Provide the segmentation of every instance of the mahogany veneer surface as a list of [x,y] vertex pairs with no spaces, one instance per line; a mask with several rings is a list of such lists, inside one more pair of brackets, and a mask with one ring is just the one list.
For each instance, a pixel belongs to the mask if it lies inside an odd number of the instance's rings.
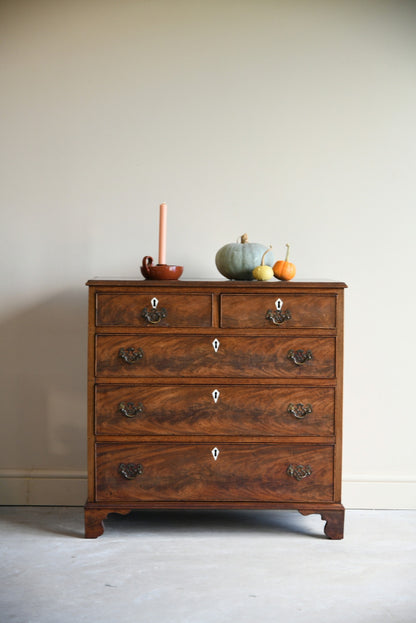
[[[333,378],[335,371],[335,338],[327,337],[318,338],[312,337],[307,338],[266,336],[220,336],[218,352],[214,352],[213,343],[215,334],[205,336],[197,335],[193,336],[185,335],[178,336],[160,335],[128,334],[124,335],[98,335],[96,345],[96,377],[194,377],[203,378],[217,376],[223,376],[231,378],[276,377],[295,378],[302,377]],[[312,359],[299,366],[294,365],[288,357],[290,351],[301,349],[312,352]],[[135,362],[129,364],[119,357],[120,349],[142,352],[142,357]]]
[[[335,391],[333,387],[312,387],[308,386],[294,387],[249,384],[239,385],[220,384],[194,385],[160,385],[148,383],[141,385],[98,384],[95,389],[95,402],[96,408],[95,431],[97,435],[224,435],[267,436],[292,435],[322,436],[335,435]],[[304,409],[312,411],[303,416],[303,411],[295,417],[296,405],[304,405]],[[213,396],[215,391],[219,393],[218,401],[214,403]],[[122,408],[129,412],[129,416],[121,417]]]
[[325,532],[330,539],[343,537],[344,510],[341,501],[343,298],[345,284],[338,282],[318,282],[154,281],[97,279],[89,281],[89,396],[88,433],[89,483],[85,517],[86,538],[102,535],[103,521],[110,512],[124,513],[142,508],[297,508],[302,514],[319,513],[326,522]]

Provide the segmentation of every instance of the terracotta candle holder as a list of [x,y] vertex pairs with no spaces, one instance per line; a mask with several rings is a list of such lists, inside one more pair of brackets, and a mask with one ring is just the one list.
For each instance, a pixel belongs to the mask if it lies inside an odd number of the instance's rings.
[[166,264],[153,264],[153,258],[149,256],[145,256],[142,261],[141,270],[142,275],[145,279],[158,280],[175,280],[179,279],[183,272],[183,266],[170,265]]

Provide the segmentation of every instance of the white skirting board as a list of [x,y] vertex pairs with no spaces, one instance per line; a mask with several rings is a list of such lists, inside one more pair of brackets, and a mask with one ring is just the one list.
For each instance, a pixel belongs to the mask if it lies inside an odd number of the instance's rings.
[[83,470],[34,470],[30,471],[10,470],[0,470],[0,505],[67,506],[83,506],[87,498],[87,473]]
[[[70,470],[66,471],[38,470],[27,471],[15,470],[0,470],[0,505],[10,505],[83,506],[87,497],[87,473],[83,470]],[[416,509],[416,478],[404,478],[379,477],[360,475],[344,476],[343,483],[342,502],[346,508],[375,509]]]
[[412,510],[416,509],[416,478],[380,476],[380,477],[361,475],[345,475],[343,479],[342,488],[342,502],[346,508],[365,509],[393,509]]

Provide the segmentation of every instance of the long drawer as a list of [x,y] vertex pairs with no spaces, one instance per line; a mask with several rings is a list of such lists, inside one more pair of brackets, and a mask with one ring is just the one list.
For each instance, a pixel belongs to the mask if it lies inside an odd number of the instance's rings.
[[326,387],[286,387],[245,385],[110,385],[102,384],[95,387],[95,429],[97,435],[242,435],[250,436],[275,435],[325,436],[334,434],[335,389]]
[[96,376],[100,378],[111,377],[181,377],[284,378],[333,378],[335,374],[335,349],[336,337],[280,337],[270,336],[240,337],[199,335],[185,336],[127,334],[125,335],[97,335],[96,340]]
[[281,446],[277,444],[235,443],[217,444],[214,439],[211,444],[203,443],[148,443],[128,444],[106,443],[96,445],[96,501],[150,501],[154,500],[175,501],[261,501],[328,502],[333,500],[333,473],[334,449],[330,446]]

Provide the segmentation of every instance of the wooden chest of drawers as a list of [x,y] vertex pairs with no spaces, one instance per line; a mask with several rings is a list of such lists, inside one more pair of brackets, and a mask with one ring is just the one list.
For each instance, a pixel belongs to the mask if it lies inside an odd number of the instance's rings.
[[93,539],[103,533],[103,521],[110,512],[126,514],[134,509],[297,509],[303,514],[319,513],[326,522],[325,533],[336,540],[343,537],[344,511],[341,501],[342,377],[344,283],[204,281],[89,280],[89,413],[88,417],[89,471],[88,500],[85,507],[85,536]]

